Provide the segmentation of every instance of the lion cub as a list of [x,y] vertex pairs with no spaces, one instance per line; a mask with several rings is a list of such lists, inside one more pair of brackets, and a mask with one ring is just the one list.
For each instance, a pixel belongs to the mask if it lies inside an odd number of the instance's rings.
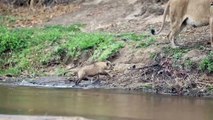
[[108,72],[104,71],[107,70],[108,70],[112,69],[112,65],[111,62],[107,61],[108,62],[97,62],[90,65],[85,66],[79,69],[77,73],[78,79],[76,82],[76,84],[78,84],[82,81],[81,80],[87,77],[98,75],[106,75],[110,76]]

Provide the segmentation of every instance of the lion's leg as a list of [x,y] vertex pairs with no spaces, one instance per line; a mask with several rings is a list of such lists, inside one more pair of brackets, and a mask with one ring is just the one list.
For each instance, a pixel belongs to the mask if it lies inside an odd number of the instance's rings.
[[77,74],[78,78],[75,83],[77,85],[86,77],[87,77],[85,72],[83,71],[81,71],[77,73],[78,75]]
[[175,22],[174,24],[171,24],[171,31],[169,35],[169,38],[171,45],[172,48],[179,48],[178,44],[177,46],[175,39],[176,41],[176,37],[182,30],[186,25],[186,24],[181,23],[180,25],[179,22]]
[[177,48],[180,47],[176,45],[176,40],[175,42],[176,37],[178,34],[180,30],[181,29],[177,26],[174,26],[173,25],[172,30],[169,35],[169,38],[171,45],[172,48]]

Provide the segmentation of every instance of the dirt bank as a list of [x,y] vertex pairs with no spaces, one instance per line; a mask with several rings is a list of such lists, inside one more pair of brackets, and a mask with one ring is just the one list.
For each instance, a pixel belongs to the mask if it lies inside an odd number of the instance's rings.
[[[178,39],[179,44],[186,47],[178,49],[172,49],[166,42],[168,42],[165,37],[168,32],[169,25],[166,25],[165,29],[160,36],[156,36],[156,42],[146,47],[140,47],[134,42],[125,38],[126,46],[122,49],[114,56],[108,60],[112,61],[115,65],[114,69],[109,73],[115,77],[108,78],[102,75],[99,82],[89,81],[84,81],[77,86],[72,82],[67,79],[75,79],[75,75],[73,78],[70,74],[65,74],[65,77],[41,77],[29,79],[30,78],[21,78],[14,80],[14,78],[2,78],[3,84],[8,84],[12,82],[15,85],[20,85],[48,87],[63,87],[86,88],[114,88],[135,90],[139,90],[164,94],[197,96],[213,96],[212,89],[213,77],[211,73],[211,66],[212,60],[210,46],[208,43],[209,39],[209,34],[205,34],[209,32],[209,26],[196,29],[189,27],[183,30]],[[54,18],[42,25],[53,25],[58,24],[65,25],[77,23],[87,24],[83,31],[90,32],[109,32],[117,35],[118,39],[120,33],[133,33],[144,34],[150,37],[149,32],[151,28],[159,29],[161,18],[162,20],[163,8],[167,0],[125,0],[127,1],[119,0],[86,0],[78,4],[74,12]],[[74,63],[69,63],[71,64],[63,67],[73,66]],[[81,62],[86,62],[89,58]]]
[[[145,26],[149,24],[145,23],[152,18],[154,18],[159,15],[163,15],[163,4],[168,0],[124,0],[126,1],[119,0],[115,1],[111,0],[92,0],[88,1],[86,0],[86,1],[79,5],[78,9],[75,12],[54,18],[48,22],[46,23],[49,25],[56,24],[60,24],[65,25],[73,23],[83,23],[87,25],[85,30],[90,32],[93,31],[103,31],[116,33],[127,32],[144,32],[145,29],[147,29]],[[156,20],[152,20],[152,21],[157,22]]]

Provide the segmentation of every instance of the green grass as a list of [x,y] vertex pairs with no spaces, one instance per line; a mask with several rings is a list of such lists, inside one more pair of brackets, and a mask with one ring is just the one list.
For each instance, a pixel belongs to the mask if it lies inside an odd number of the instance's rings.
[[203,71],[207,71],[211,73],[213,72],[213,52],[210,52],[208,56],[201,61],[200,65],[200,69]]
[[155,53],[150,53],[150,59],[155,60],[157,57],[158,53],[154,52]]
[[181,48],[183,49],[179,48],[174,48],[176,49],[169,47],[165,47],[164,49],[163,47],[163,52],[168,56],[173,58],[175,60],[180,60],[183,56],[183,55],[189,51],[189,49],[187,49]]
[[92,52],[89,59],[95,61],[104,61],[109,59],[117,53],[124,45],[129,43],[122,39],[127,39],[132,41],[136,43],[136,48],[147,47],[151,45],[155,42],[155,39],[147,35],[131,33],[122,34],[119,36],[107,33],[86,33],[81,31],[81,28],[85,25],[79,24],[73,24],[75,25],[65,26],[56,25],[54,26],[48,26],[40,28],[36,27],[30,28],[9,28],[4,26],[0,26],[0,72],[0,76],[6,74],[17,75],[17,76],[22,74],[41,75],[43,70],[50,66],[57,66],[55,75],[63,75],[65,70],[62,66],[66,63],[66,59],[69,59],[71,61],[80,59],[82,53],[88,51]]
[[184,63],[185,68],[191,70],[198,68],[197,67],[197,63],[193,61],[189,60],[185,60]]
[[10,29],[4,26],[0,26],[0,59],[0,75],[10,74],[13,75],[19,75],[24,72],[31,74],[38,74],[41,72],[38,70],[45,68],[50,65],[57,63],[58,64],[62,63],[65,58],[69,57],[73,59],[78,59],[83,51],[90,50],[94,51],[92,57],[93,60],[98,61],[103,61],[107,59],[113,55],[117,52],[124,46],[123,42],[119,41],[112,35],[104,33],[87,33],[81,32],[82,24],[75,24],[67,27],[63,26],[52,26],[40,28],[20,28]]
[[148,35],[143,34],[129,33],[124,33],[117,36],[123,40],[128,41],[133,41],[137,42],[136,48],[144,48],[148,47],[157,41],[156,40],[155,38]]
[[122,39],[126,40],[139,41],[143,40],[147,37],[146,36],[142,34],[130,33],[124,33],[117,36],[120,37]]

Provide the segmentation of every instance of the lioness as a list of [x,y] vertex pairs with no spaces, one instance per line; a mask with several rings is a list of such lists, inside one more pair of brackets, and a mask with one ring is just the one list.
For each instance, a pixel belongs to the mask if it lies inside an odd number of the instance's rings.
[[154,29],[150,30],[153,35],[158,34],[161,32],[164,27],[165,23],[166,16],[168,15],[170,19],[170,31],[168,35],[169,39],[171,43],[172,48],[175,48],[180,47],[176,45],[175,38],[181,31],[186,25],[190,25],[194,27],[198,27],[208,25],[210,24],[211,38],[211,47],[213,47],[213,4],[213,0],[169,0],[164,11],[163,20],[163,22],[160,30],[159,30],[156,34]]
[[78,84],[82,81],[81,80],[89,76],[102,75],[106,75],[110,76],[108,72],[104,71],[107,70],[108,70],[112,68],[112,64],[108,61],[106,62],[97,62],[93,64],[85,66],[79,69],[77,73],[78,79],[76,82],[76,84]]

